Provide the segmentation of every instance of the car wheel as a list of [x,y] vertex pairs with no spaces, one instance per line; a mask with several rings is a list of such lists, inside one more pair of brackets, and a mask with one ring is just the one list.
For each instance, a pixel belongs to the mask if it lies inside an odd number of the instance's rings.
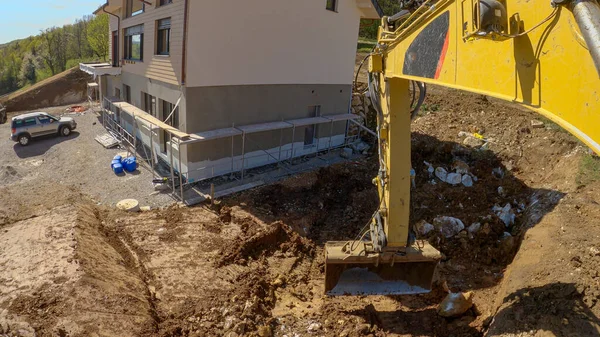
[[70,127],[66,126],[63,126],[60,131],[60,134],[65,137],[69,136],[71,134],[71,130]]
[[29,144],[30,140],[31,137],[29,135],[25,134],[18,136],[18,141],[21,146],[27,146]]

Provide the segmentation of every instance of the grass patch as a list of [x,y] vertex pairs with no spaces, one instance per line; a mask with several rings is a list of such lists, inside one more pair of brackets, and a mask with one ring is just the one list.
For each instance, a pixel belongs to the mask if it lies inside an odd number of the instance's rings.
[[431,104],[423,103],[420,109],[419,115],[420,113],[425,114],[438,111],[440,107],[439,106],[438,104]]
[[359,38],[357,46],[357,52],[362,53],[366,53],[371,52],[376,45],[377,41],[363,38]]
[[584,155],[581,159],[578,172],[576,178],[576,183],[583,186],[591,183],[600,180],[600,158],[596,156],[590,155]]

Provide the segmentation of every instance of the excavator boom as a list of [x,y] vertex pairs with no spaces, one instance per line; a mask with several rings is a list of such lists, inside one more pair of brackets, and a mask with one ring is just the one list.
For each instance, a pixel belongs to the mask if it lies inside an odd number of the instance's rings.
[[409,81],[434,84],[478,93],[517,103],[530,108],[563,127],[596,152],[600,153],[600,9],[596,0],[519,1],[514,0],[408,0],[400,3],[405,7],[399,14],[382,19],[377,46],[370,55],[369,72],[370,96],[378,112],[379,174],[374,180],[379,189],[380,207],[374,215],[369,229],[361,234],[361,240],[326,243],[326,293],[333,295],[392,294],[410,294],[430,291],[435,268],[440,258],[440,253],[424,241],[416,241],[411,234],[409,220],[411,176],[410,149],[410,123],[415,114],[410,105]]

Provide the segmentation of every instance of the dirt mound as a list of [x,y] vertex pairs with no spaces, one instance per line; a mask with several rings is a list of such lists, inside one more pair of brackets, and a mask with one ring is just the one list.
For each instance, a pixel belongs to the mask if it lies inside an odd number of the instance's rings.
[[80,68],[76,67],[51,77],[25,89],[15,92],[4,97],[2,102],[5,106],[8,112],[23,111],[27,111],[41,108],[80,103],[86,100],[87,83],[91,81],[91,76],[79,70]]
[[282,222],[275,222],[250,237],[246,237],[247,229],[243,236],[239,236],[229,245],[222,250],[219,255],[221,256],[215,263],[215,267],[222,267],[233,263],[245,265],[250,261],[266,257],[277,251],[281,255],[289,257],[295,256],[299,257],[304,256],[312,256],[314,252],[314,246],[307,239],[300,236],[289,227]]

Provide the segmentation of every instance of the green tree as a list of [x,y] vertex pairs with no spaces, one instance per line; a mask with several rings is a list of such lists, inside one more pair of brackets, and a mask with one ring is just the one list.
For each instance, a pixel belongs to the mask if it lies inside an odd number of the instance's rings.
[[87,39],[92,50],[95,55],[103,60],[107,60],[108,53],[109,47],[109,36],[108,31],[109,19],[107,14],[103,14],[97,16],[90,20],[87,26]]
[[40,63],[36,56],[30,53],[26,53],[24,57],[22,62],[20,71],[19,76],[19,82],[20,86],[24,86],[28,84],[34,84],[37,78],[36,71]]

